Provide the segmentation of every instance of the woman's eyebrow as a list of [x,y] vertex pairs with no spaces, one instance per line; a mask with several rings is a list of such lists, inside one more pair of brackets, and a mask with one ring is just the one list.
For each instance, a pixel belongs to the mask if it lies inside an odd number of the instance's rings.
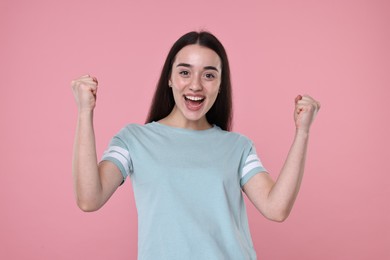
[[179,66],[188,67],[193,67],[189,64],[185,63],[180,63],[175,67],[181,67]]
[[207,66],[203,68],[206,70],[214,70],[218,72],[219,72],[217,68],[213,66]]
[[[204,69],[207,70],[214,70],[218,72],[219,72],[217,68],[213,66],[205,66]],[[185,63],[180,63],[175,67],[179,67],[181,66],[191,68],[192,66],[192,65]]]

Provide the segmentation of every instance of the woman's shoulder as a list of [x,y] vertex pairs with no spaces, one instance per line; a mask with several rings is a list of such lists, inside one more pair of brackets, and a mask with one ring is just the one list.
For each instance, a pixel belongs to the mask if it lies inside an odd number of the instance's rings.
[[129,123],[128,123],[121,128],[117,134],[117,135],[126,136],[132,135],[133,136],[141,133],[146,131],[147,129],[147,124]]

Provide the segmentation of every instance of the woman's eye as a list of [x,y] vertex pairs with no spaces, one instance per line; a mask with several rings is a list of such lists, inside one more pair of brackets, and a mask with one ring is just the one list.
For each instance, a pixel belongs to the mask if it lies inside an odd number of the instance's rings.
[[205,74],[205,77],[208,79],[214,79],[215,77],[215,75],[210,73],[206,73],[208,74]]
[[183,76],[188,76],[189,74],[189,72],[187,71],[182,71],[178,73]]

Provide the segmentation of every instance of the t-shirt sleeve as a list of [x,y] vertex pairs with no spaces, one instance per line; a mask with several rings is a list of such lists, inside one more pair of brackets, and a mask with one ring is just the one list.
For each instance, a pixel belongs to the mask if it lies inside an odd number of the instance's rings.
[[112,138],[107,149],[105,151],[102,157],[101,161],[109,161],[115,164],[120,170],[123,177],[123,183],[128,175],[129,177],[133,170],[132,161],[130,155],[130,153],[125,141],[125,133],[126,129],[124,128],[116,135]]
[[259,157],[253,144],[251,143],[250,142],[249,148],[242,158],[242,162],[241,163],[242,167],[241,170],[240,183],[241,187],[247,183],[250,179],[252,177],[257,174],[262,172],[267,173],[267,171],[264,167]]

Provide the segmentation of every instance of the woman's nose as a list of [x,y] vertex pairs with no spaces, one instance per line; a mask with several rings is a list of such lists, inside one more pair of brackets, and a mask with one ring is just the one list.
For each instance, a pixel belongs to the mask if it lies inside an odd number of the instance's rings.
[[203,86],[202,88],[201,80],[197,77],[194,77],[191,82],[190,86],[190,90],[194,91],[198,91],[202,90]]

